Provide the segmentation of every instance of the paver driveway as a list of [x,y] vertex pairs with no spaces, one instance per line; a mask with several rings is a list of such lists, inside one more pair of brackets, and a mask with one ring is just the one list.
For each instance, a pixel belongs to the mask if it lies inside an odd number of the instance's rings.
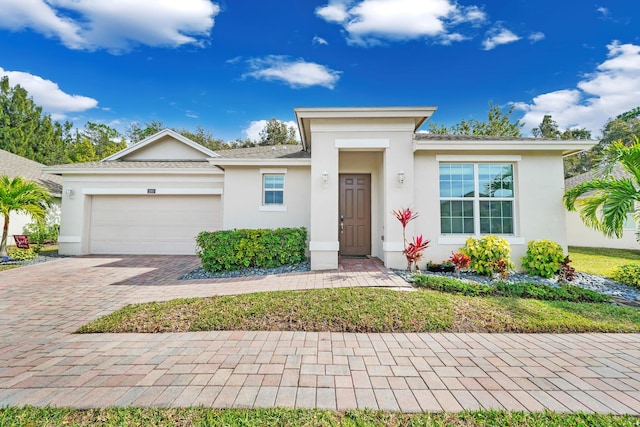
[[274,406],[318,407],[342,410],[363,407],[408,411],[504,408],[511,410],[539,410],[605,412],[638,414],[640,410],[640,334],[376,334],[269,332],[214,332],[163,334],[113,334],[73,335],[73,331],[89,320],[133,302],[267,290],[349,286],[407,286],[401,279],[378,265],[365,264],[338,271],[316,272],[247,279],[178,281],[176,277],[198,266],[197,257],[166,257],[131,256],[68,258],[0,273],[0,405],[47,405],[89,407],[116,405],[247,407]]

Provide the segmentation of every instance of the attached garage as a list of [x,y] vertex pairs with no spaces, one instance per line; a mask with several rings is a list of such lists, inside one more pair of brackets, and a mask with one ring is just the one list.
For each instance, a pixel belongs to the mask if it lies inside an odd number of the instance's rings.
[[89,253],[94,254],[195,254],[195,236],[202,231],[213,231],[221,228],[221,195],[97,195],[92,197],[89,231]]

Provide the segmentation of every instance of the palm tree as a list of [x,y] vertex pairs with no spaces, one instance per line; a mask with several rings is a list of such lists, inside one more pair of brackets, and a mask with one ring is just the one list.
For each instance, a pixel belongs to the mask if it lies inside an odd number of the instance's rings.
[[[605,236],[622,238],[624,224],[628,213],[632,212],[636,223],[640,223],[640,142],[636,136],[634,144],[626,147],[622,141],[613,142],[605,151],[603,177],[594,179],[567,190],[563,197],[565,207],[570,211],[575,211],[576,207],[580,207],[580,215],[585,225],[602,232]],[[615,164],[619,164],[628,175],[622,178],[615,178],[612,174]],[[640,232],[637,236],[640,242]]]
[[10,216],[11,212],[17,212],[29,214],[36,220],[43,220],[46,214],[50,201],[50,197],[47,191],[35,182],[18,177],[11,179],[6,175],[0,176],[0,213],[4,218],[4,223],[2,235],[0,242],[0,258],[7,255],[6,248]]

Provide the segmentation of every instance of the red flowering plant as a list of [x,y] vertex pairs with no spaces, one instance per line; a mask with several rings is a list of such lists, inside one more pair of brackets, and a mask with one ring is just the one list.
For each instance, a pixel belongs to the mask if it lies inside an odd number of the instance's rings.
[[460,270],[467,268],[470,264],[471,258],[465,254],[452,252],[452,254],[449,260],[453,265],[455,269],[456,274],[459,278]]
[[418,272],[420,271],[418,263],[422,258],[422,253],[429,245],[430,241],[426,239],[423,240],[423,236],[419,235],[414,237],[412,242],[409,242],[407,246],[404,251],[406,257],[408,262],[408,270],[411,270],[412,263]]
[[408,223],[419,216],[419,213],[413,211],[409,208],[400,208],[402,209],[392,211],[392,213],[402,224],[404,248],[403,252],[407,259],[407,270],[411,271],[414,264],[416,269],[419,272],[420,271],[417,263],[421,260],[423,251],[428,247],[430,241],[426,239],[423,239],[422,235],[415,236],[411,242],[408,242],[406,238],[406,227]]

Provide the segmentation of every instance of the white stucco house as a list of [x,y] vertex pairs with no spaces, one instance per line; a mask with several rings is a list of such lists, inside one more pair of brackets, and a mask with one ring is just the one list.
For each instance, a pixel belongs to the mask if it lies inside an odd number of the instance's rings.
[[62,254],[194,254],[194,236],[202,230],[307,226],[312,269],[335,269],[341,256],[377,256],[389,267],[405,268],[401,225],[390,211],[409,206],[421,215],[408,225],[407,236],[421,234],[432,243],[425,253],[425,259],[443,260],[463,245],[467,237],[495,233],[510,240],[514,262],[524,254],[528,240],[549,238],[567,247],[566,216],[562,203],[564,187],[562,156],[588,149],[594,142],[490,137],[449,136],[415,133],[437,108],[433,107],[379,107],[371,108],[295,108],[302,144],[295,146],[271,146],[213,152],[167,129],[100,162],[47,167],[46,172],[62,175],[64,190],[60,244]]
[[[638,226],[633,217],[633,213],[629,212],[623,228],[623,234],[621,238],[611,237],[607,237],[600,232],[586,226],[580,217],[579,212],[571,212],[567,211],[567,242],[569,246],[624,249],[640,250],[640,244],[637,239]],[[597,176],[597,171],[593,170],[564,180],[566,189],[572,188],[581,183],[589,181],[593,179]],[[620,165],[616,165],[611,174],[616,178],[622,178],[628,176],[624,170]]]
[[[31,160],[4,150],[0,150],[0,175],[6,175],[10,178],[14,178],[18,176],[35,182],[47,189],[52,198],[52,203],[47,214],[46,220],[48,224],[60,224],[60,216],[62,192],[62,179],[60,176],[42,172],[45,165]],[[9,228],[9,237],[7,241],[9,245],[13,244],[12,236],[18,234],[23,234],[23,230],[26,225],[33,222],[33,218],[28,214],[12,212],[10,217]],[[0,224],[4,221],[3,215],[0,215]]]

